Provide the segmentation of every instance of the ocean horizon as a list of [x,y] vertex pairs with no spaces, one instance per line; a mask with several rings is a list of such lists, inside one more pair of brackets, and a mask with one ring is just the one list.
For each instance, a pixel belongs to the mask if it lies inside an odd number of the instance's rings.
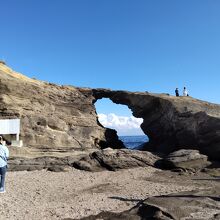
[[140,145],[149,141],[149,138],[145,135],[128,135],[124,136],[119,136],[119,139],[124,143],[125,147],[129,149],[134,149],[139,147],[137,146],[141,146]]

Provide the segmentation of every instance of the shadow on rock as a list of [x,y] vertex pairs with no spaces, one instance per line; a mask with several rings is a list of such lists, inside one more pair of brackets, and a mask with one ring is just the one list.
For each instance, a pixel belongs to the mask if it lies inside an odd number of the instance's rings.
[[196,219],[206,219],[215,220],[219,219],[220,215],[220,198],[215,195],[220,192],[218,188],[217,192],[211,189],[206,191],[200,190],[201,191],[184,192],[162,196],[158,196],[149,198],[143,201],[141,200],[136,200],[118,197],[111,197],[112,199],[116,199],[122,201],[131,201],[138,202],[137,205],[129,210],[120,213],[106,212],[102,212],[97,215],[90,216],[80,219],[83,220],[95,220],[99,219],[108,220],[119,220],[123,219],[134,220],[147,220],[152,219],[159,220],[163,220]]

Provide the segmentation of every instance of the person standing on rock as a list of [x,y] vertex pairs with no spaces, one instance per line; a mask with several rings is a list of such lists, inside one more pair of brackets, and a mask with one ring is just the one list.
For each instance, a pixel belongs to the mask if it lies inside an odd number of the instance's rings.
[[1,135],[0,137],[0,193],[4,193],[5,191],[5,179],[7,168],[7,159],[9,156],[9,151],[7,147],[5,145],[3,141],[3,139]]
[[188,92],[186,88],[187,87],[184,87],[183,92],[183,96],[188,96]]
[[179,97],[179,91],[177,87],[175,91],[176,97]]

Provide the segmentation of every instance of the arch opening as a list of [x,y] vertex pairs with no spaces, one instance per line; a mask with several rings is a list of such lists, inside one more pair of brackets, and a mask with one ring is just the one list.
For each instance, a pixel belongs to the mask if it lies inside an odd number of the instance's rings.
[[147,135],[143,132],[140,126],[142,124],[143,120],[142,118],[137,118],[133,116],[131,111],[126,105],[116,104],[112,102],[109,98],[101,98],[103,99],[99,99],[95,102],[95,106],[98,117],[98,120],[101,125],[106,128],[110,128],[116,130],[119,138],[123,143],[126,148],[133,149],[141,149],[141,146],[149,141],[149,139]]

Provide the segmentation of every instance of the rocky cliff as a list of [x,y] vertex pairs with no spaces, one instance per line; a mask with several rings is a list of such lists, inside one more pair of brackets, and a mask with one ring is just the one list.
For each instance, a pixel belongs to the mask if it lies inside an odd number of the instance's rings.
[[94,97],[91,89],[81,88],[76,88],[72,86],[61,86],[29,78],[19,73],[15,72],[4,64],[0,63],[0,119],[21,118],[21,132],[20,137],[24,143],[24,148],[13,150],[18,154],[22,156],[35,155],[59,155],[63,155],[79,151],[83,151],[96,148],[103,144],[107,146],[106,139],[110,145],[121,146],[121,142],[117,140],[117,136],[115,131],[110,129],[106,129],[97,122],[96,110],[93,104]]
[[168,94],[158,94],[121,91],[112,91],[101,89],[94,89],[93,93],[96,100],[104,97],[111,99],[114,103],[127,105],[132,110],[134,117],[143,118],[144,120],[141,127],[145,134],[148,135],[150,141],[143,148],[146,150],[155,151],[165,153],[169,153],[176,150],[184,148],[195,149],[199,150],[213,159],[220,159],[220,105],[210,103],[189,97],[175,97]]
[[145,150],[157,151],[167,153],[183,148],[197,149],[212,158],[220,160],[220,105],[213,104],[188,97],[176,97],[165,94],[156,94],[136,92],[118,91],[113,91],[105,89],[100,89],[78,88],[71,86],[61,86],[29,78],[21,74],[15,72],[4,64],[0,62],[0,118],[21,118],[21,138],[24,142],[24,147],[21,149],[16,149],[14,154],[27,155],[66,155],[73,154],[77,151],[83,151],[106,147],[119,148],[124,147],[118,139],[115,131],[110,129],[105,129],[98,121],[96,111],[94,104],[98,99],[105,98],[111,99],[114,103],[126,105],[130,108],[134,116],[145,119],[141,126],[144,133],[148,135],[150,141],[144,146]]

